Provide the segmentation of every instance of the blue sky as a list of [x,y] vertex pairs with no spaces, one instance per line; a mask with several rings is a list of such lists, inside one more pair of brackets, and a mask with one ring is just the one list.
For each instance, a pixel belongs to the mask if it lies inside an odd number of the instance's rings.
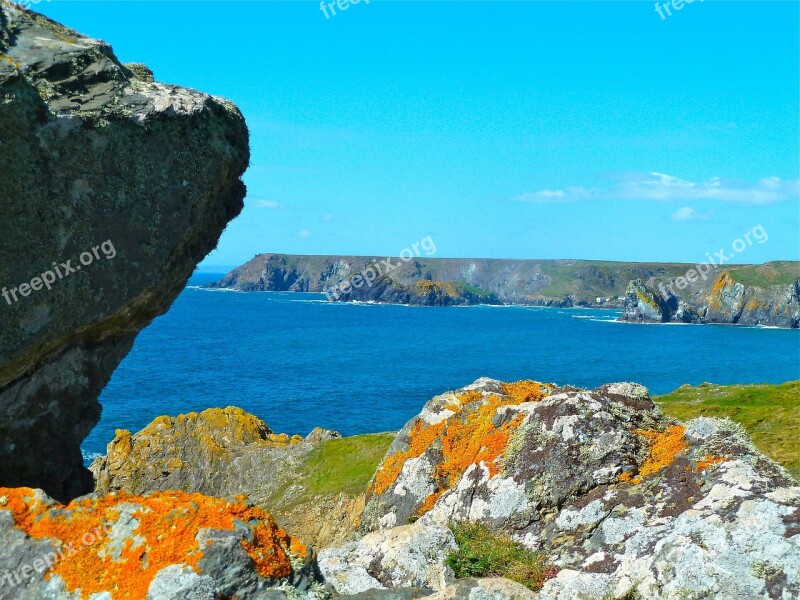
[[800,110],[798,2],[695,2],[661,20],[651,2],[362,2],[326,20],[317,2],[81,2],[53,0],[35,8],[73,28],[111,43],[122,62],[147,62],[160,81],[192,87],[229,98],[241,107],[251,130],[252,164],[245,177],[249,190],[243,214],[229,226],[204,268],[235,266],[261,252],[392,255],[427,236],[433,236],[440,257],[570,258],[699,262],[760,224],[770,237],[739,255],[742,262],[800,258]]

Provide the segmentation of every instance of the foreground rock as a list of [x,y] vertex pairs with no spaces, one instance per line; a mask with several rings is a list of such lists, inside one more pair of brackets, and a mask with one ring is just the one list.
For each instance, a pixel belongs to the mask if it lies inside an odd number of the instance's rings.
[[73,600],[80,598],[116,600],[215,600],[219,598],[237,598],[241,600],[265,600],[269,598],[320,598],[328,595],[319,579],[313,552],[278,527],[267,512],[239,502],[177,492],[138,496],[123,494],[85,497],[67,506],[57,504],[40,491],[23,488],[0,488],[0,541],[5,549],[0,555],[0,571],[4,577],[0,590],[1,600]]
[[[135,435],[126,430],[118,430],[115,438],[108,446],[107,455],[96,460],[90,468],[96,480],[96,491],[104,493],[118,491],[139,494],[176,489],[224,497],[244,494],[260,507],[270,511],[282,526],[311,545],[321,547],[350,542],[364,508],[364,497],[368,481],[389,443],[389,435],[360,436],[344,440],[335,432],[318,428],[305,437],[274,433],[262,420],[234,406],[172,417],[160,417]],[[347,470],[369,469],[360,484],[351,476],[340,485],[318,486],[317,481],[335,469]],[[340,464],[338,453],[350,464]],[[335,456],[327,457],[330,450],[339,450]],[[330,447],[341,444],[342,450]]]
[[83,466],[80,443],[100,418],[98,396],[115,368],[130,349],[138,332],[167,310],[200,260],[214,248],[225,225],[240,212],[245,190],[240,178],[248,163],[248,133],[242,116],[232,103],[194,91],[153,82],[145,67],[123,67],[107,44],[89,38],[9,2],[0,2],[0,208],[5,216],[0,223],[0,287],[8,294],[0,302],[0,485],[41,487],[61,501],[91,490],[91,478]]
[[372,532],[360,540],[342,547],[322,550],[319,556],[320,570],[326,581],[341,595],[351,595],[374,589],[414,587],[440,591],[455,580],[453,572],[446,564],[448,554],[458,549],[453,533],[445,527],[423,526],[420,522],[383,531]]
[[[797,598],[800,594],[800,489],[782,468],[758,453],[742,430],[729,421],[701,418],[684,425],[666,419],[653,404],[646,389],[636,384],[611,384],[589,391],[530,382],[507,384],[483,378],[469,387],[435,397],[398,435],[371,484],[363,526],[366,531],[392,530],[413,521],[424,527],[444,526],[454,521],[481,521],[544,553],[561,572],[542,587],[541,598],[780,598]],[[371,572],[381,572],[381,560],[374,561]]]

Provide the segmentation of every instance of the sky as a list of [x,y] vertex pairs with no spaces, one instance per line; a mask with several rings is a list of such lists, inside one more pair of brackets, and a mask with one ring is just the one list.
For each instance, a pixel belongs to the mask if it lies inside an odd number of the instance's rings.
[[438,257],[561,258],[697,263],[757,228],[763,233],[738,254],[734,263],[800,258],[800,3],[697,0],[660,17],[653,2],[455,2],[365,0],[326,16],[318,2],[162,2],[50,0],[34,8],[78,31],[110,42],[122,62],[146,62],[160,81],[198,89],[233,100],[246,117],[251,136],[252,163],[244,178],[249,190],[242,214],[227,227],[218,247],[201,265],[206,270],[225,270],[263,253],[395,255],[430,235]]

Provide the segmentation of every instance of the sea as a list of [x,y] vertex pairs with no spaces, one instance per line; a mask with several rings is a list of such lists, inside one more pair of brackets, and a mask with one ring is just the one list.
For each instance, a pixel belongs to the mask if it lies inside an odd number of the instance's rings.
[[304,435],[319,425],[346,435],[399,430],[432,396],[464,386],[483,376],[508,381],[528,379],[590,388],[613,381],[635,381],[648,387],[653,395],[667,393],[684,384],[777,383],[800,378],[800,331],[723,325],[634,324],[617,322],[618,310],[545,308],[513,306],[431,307],[327,302],[322,294],[279,292],[242,292],[206,289],[202,285],[222,278],[222,274],[196,273],[169,311],[141,333],[102,394],[103,416],[82,447],[86,463],[103,453],[119,428],[136,432],[160,415],[175,415],[215,407],[238,406],[264,420],[273,431]]

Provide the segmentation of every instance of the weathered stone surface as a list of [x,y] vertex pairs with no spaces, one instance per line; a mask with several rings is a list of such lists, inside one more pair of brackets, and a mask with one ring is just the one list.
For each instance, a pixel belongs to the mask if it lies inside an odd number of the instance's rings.
[[630,282],[626,294],[625,305],[620,319],[628,321],[643,321],[660,322],[669,321],[673,312],[665,299],[656,291],[649,288],[643,280],[638,279]]
[[800,325],[800,278],[789,285],[771,285],[763,288],[736,282],[728,271],[723,271],[717,276],[706,279],[698,279],[690,283],[683,279],[682,288],[675,278],[668,280],[653,279],[648,281],[640,280],[631,281],[627,290],[625,303],[620,320],[635,322],[722,323],[748,325],[757,325],[796,328]]
[[510,385],[483,378],[471,386],[433,398],[399,434],[371,484],[364,521],[365,530],[381,531],[413,521],[424,527],[443,526],[454,521],[481,521],[544,553],[561,572],[542,589],[541,598],[645,597],[650,598],[794,598],[800,596],[800,489],[782,468],[759,454],[741,428],[729,421],[701,418],[684,425],[666,419],[651,402],[646,387],[629,383],[610,384],[590,391],[525,382]]
[[242,600],[257,600],[265,598],[323,598],[329,596],[317,572],[314,553],[278,527],[267,512],[240,502],[178,492],[133,496],[127,494],[86,496],[66,506],[57,504],[39,490],[23,488],[0,488],[0,537],[5,549],[0,555],[0,571],[3,575],[0,600],[140,600],[211,600],[236,597]]
[[428,600],[461,600],[465,599],[474,600],[536,600],[539,595],[516,582],[502,578],[482,578],[480,579],[463,579],[430,596]]
[[445,563],[448,554],[458,549],[452,532],[445,527],[424,525],[417,523],[369,533],[361,539],[339,548],[321,549],[319,556],[319,566],[325,580],[341,595],[355,594],[372,589],[407,587],[420,587],[438,591],[454,580],[453,572]]
[[[241,114],[230,102],[198,92],[148,81],[141,69],[122,66],[106,43],[94,40],[4,0],[0,4],[0,178],[0,287],[11,291],[70,260],[74,273],[60,267],[61,279],[24,297],[20,290],[0,302],[0,484],[41,487],[60,500],[69,499],[91,489],[91,479],[83,466],[80,443],[100,417],[98,396],[116,366],[128,352],[138,332],[169,307],[200,260],[213,248],[226,224],[240,212],[245,190],[240,178],[249,161],[247,129]],[[80,256],[94,251],[91,264],[81,264]]]
[[[108,445],[106,455],[95,460],[90,469],[95,478],[96,491],[104,493],[121,490],[134,494],[140,494],[163,490],[182,490],[221,496],[240,494],[259,484],[249,486],[243,483],[253,477],[271,478],[286,453],[271,450],[290,448],[303,442],[303,437],[275,433],[260,419],[236,407],[230,407],[223,409],[209,409],[199,413],[190,413],[173,418],[166,416],[159,417],[135,435],[126,430],[117,430],[115,439]],[[253,454],[263,455],[265,463]],[[307,444],[303,449],[307,451],[311,444]]]
[[364,488],[357,493],[319,493],[308,490],[305,484],[307,463],[322,443],[340,438],[338,433],[317,427],[305,438],[274,433],[262,420],[236,407],[228,407],[172,417],[163,416],[156,419],[141,431],[132,435],[128,430],[118,430],[115,438],[108,446],[106,455],[95,460],[90,469],[96,479],[96,491],[104,493],[119,491],[138,494],[169,490],[180,490],[225,497],[243,494],[273,515],[280,525],[315,547],[343,544],[351,540],[364,508]]

